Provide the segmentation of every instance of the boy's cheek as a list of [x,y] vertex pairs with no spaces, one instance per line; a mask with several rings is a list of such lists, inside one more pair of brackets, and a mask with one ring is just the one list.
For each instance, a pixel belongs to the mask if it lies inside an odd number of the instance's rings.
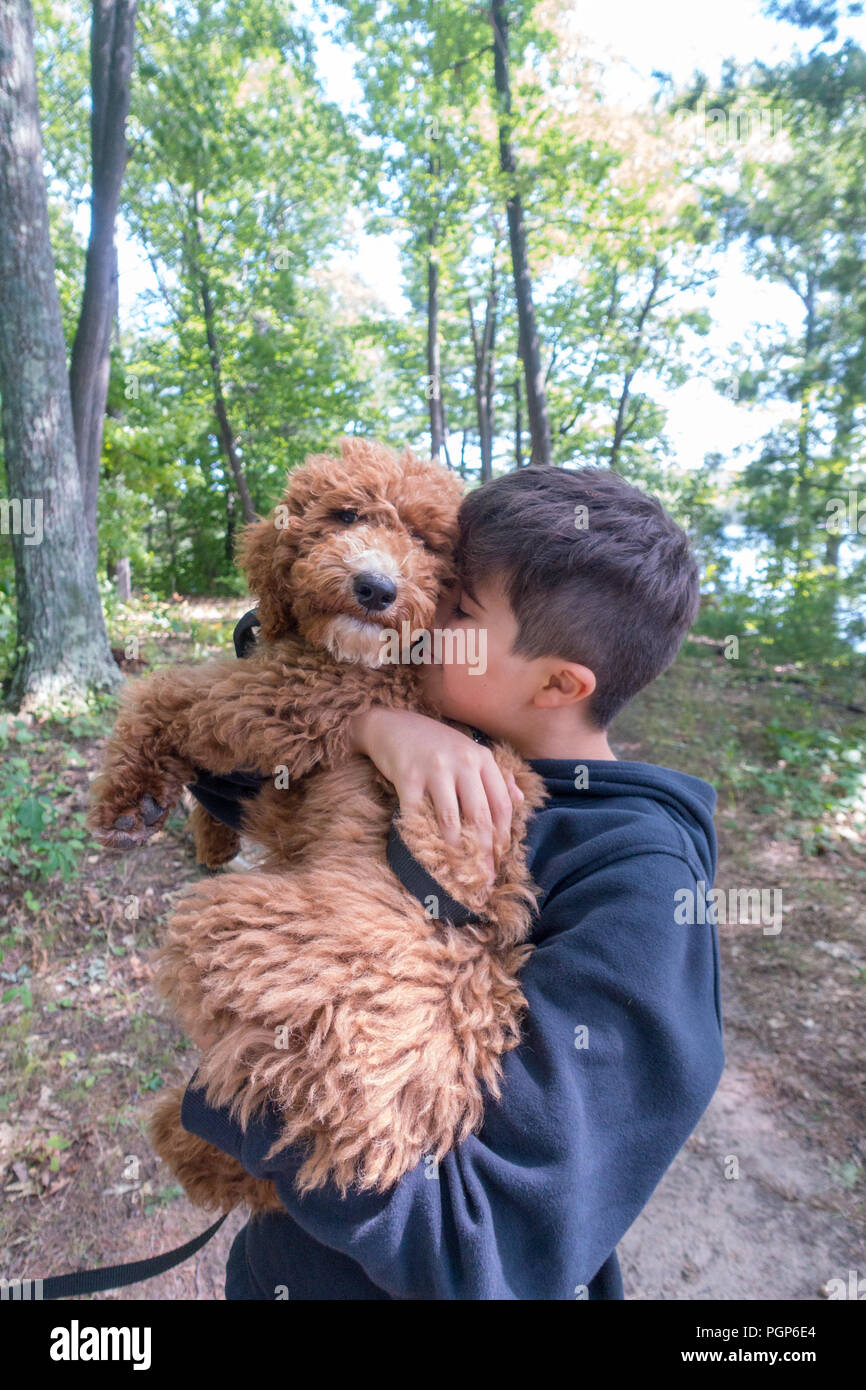
[[455,687],[455,667],[446,664],[436,665],[431,664],[423,668],[421,680],[425,695],[434,703],[442,716],[461,718],[463,713],[461,699],[460,683]]
[[478,678],[470,678],[466,666],[443,667],[442,698],[460,717],[469,718],[478,708],[479,683]]
[[442,680],[443,667],[432,664],[422,666],[420,673],[420,683],[425,696],[439,707],[444,697],[443,678]]

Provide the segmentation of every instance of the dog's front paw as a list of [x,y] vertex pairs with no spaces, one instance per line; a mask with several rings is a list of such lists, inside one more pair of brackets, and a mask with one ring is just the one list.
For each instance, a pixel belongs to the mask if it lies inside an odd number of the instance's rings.
[[[170,809],[169,804],[161,805],[149,792],[145,792],[134,805],[126,804],[119,809],[117,800],[100,802],[93,806],[88,817],[88,826],[94,838],[107,848],[121,850],[129,850],[144,844],[158,831],[162,829]],[[168,801],[163,793],[162,800]]]

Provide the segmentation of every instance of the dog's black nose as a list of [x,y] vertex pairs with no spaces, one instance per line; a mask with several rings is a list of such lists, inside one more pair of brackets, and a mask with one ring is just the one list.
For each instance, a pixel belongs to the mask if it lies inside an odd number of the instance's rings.
[[379,573],[366,572],[357,574],[353,581],[354,594],[360,606],[369,612],[379,612],[388,607],[397,596],[397,587],[395,582],[388,577]]

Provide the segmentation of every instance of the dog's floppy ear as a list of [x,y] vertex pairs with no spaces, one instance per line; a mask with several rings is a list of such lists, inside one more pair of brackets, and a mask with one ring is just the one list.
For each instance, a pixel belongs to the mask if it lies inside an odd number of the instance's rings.
[[283,509],[277,508],[273,516],[248,524],[240,534],[238,546],[238,560],[247,577],[250,589],[258,600],[257,608],[263,639],[273,641],[291,633],[295,627],[292,603],[292,593],[289,575],[296,556],[297,549],[291,527],[281,525]]
[[240,533],[237,556],[239,564],[246,574],[251,592],[258,597],[258,613],[263,639],[272,641],[296,631],[290,573],[296,559],[303,530],[303,511],[315,494],[315,484],[311,466],[312,459],[304,464],[289,473],[287,487],[282,499],[269,517],[249,524]]

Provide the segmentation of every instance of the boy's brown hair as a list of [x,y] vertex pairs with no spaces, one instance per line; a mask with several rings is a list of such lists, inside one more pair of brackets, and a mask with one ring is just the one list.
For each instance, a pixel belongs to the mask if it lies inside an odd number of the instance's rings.
[[611,469],[591,466],[575,470],[552,467],[527,467],[489,481],[467,495],[460,508],[459,562],[461,582],[471,597],[476,585],[492,578],[501,580],[519,628],[513,651],[526,657],[557,656],[585,665],[595,673],[597,685],[588,705],[588,717],[597,728],[606,728],[620,709],[672,662],[699,609],[699,570],[685,534],[655,498],[639,490]]

